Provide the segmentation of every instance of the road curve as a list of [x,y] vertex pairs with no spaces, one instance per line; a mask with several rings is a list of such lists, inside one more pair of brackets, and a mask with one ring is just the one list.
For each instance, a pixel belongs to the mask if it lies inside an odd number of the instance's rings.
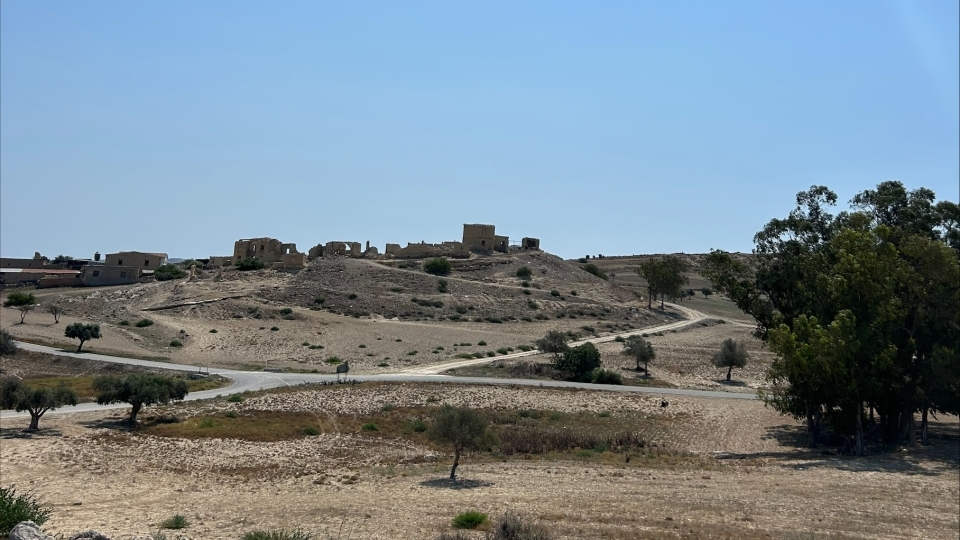
[[[457,377],[438,374],[443,371],[462,366],[486,363],[492,361],[538,354],[536,350],[489,358],[445,363],[389,374],[363,375],[350,376],[350,380],[361,382],[418,382],[464,384],[501,385],[593,390],[627,393],[640,393],[726,399],[756,399],[756,394],[730,392],[618,385],[607,385],[549,380],[481,377]],[[187,394],[187,401],[213,398],[224,394],[261,390],[286,386],[336,381],[336,375],[301,373],[279,373],[256,371],[246,371],[218,368],[209,368],[209,373],[231,378],[232,384],[226,387]],[[92,353],[79,353],[51,347],[17,341],[18,346],[29,351],[160,369],[196,372],[201,370],[200,366],[161,362]],[[704,314],[678,306],[674,306],[690,317],[682,321],[645,329],[574,342],[573,346],[588,342],[598,343],[614,340],[618,335],[624,336],[682,328],[706,318]],[[99,405],[92,403],[85,403],[75,406],[58,409],[47,414],[82,412],[127,408],[127,404]],[[2,410],[0,414],[0,419],[29,416],[26,412],[20,413],[10,410]]]

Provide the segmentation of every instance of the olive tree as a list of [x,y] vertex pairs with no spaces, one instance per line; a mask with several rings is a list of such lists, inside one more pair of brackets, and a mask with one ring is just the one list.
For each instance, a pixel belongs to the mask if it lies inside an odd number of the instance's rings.
[[714,354],[712,361],[714,366],[719,368],[728,367],[726,378],[727,382],[731,380],[731,374],[734,367],[741,368],[745,366],[749,357],[744,344],[731,338],[727,338],[722,342],[720,350]]
[[537,349],[545,353],[553,353],[555,360],[562,354],[569,350],[567,343],[567,336],[562,332],[555,330],[551,330],[542,338],[535,342]]
[[449,478],[454,481],[461,454],[466,450],[479,450],[490,447],[494,442],[494,437],[488,428],[487,419],[477,411],[467,408],[453,407],[445,404],[436,414],[433,422],[426,433],[431,441],[452,446],[454,453],[454,459]]
[[9,294],[6,300],[3,304],[4,307],[14,307],[18,309],[20,313],[20,323],[23,324],[26,316],[34,307],[36,299],[32,293],[27,293],[18,291]]
[[600,367],[601,363],[601,355],[596,346],[589,342],[570,349],[555,358],[553,365],[556,370],[566,373],[571,378],[581,380],[594,370]]
[[79,323],[73,323],[65,328],[65,337],[79,339],[80,342],[78,346],[77,353],[81,352],[83,343],[91,339],[99,339],[101,336],[99,324],[85,324],[77,322]]
[[622,354],[630,357],[636,361],[636,370],[640,371],[640,363],[644,364],[643,370],[646,375],[649,375],[648,367],[648,363],[653,360],[656,356],[651,343],[646,340],[641,336],[638,335],[628,336],[624,343]]
[[56,388],[34,388],[17,379],[5,379],[0,388],[0,407],[7,409],[12,409],[18,412],[26,411],[30,413],[31,419],[28,431],[37,431],[40,418],[48,411],[56,409],[66,405],[76,405],[78,401],[76,392],[67,386],[65,382],[61,382]]
[[132,424],[136,424],[136,417],[144,405],[166,404],[174,400],[183,400],[188,392],[188,385],[186,381],[180,378],[153,374],[131,374],[123,377],[111,376],[101,376],[94,379],[93,387],[97,394],[96,403],[103,405],[115,403],[129,403],[132,407],[128,422]]

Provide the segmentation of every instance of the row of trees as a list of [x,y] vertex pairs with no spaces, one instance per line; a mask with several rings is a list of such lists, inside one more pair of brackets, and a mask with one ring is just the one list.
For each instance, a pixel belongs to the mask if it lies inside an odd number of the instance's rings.
[[636,272],[647,281],[648,301],[648,308],[652,308],[652,301],[659,295],[661,302],[661,310],[664,306],[664,297],[677,298],[687,295],[683,287],[689,283],[688,277],[684,274],[689,270],[687,263],[678,257],[670,255],[655,259],[649,259],[642,262]]
[[[102,376],[94,378],[93,385],[97,404],[129,403],[132,409],[126,421],[135,425],[138,414],[145,405],[165,404],[175,400],[183,400],[188,392],[188,384],[183,378],[152,374],[132,374],[123,377],[113,376]],[[39,429],[39,420],[46,412],[78,403],[78,394],[64,382],[53,388],[35,387],[22,380],[7,378],[0,385],[0,408],[29,412],[31,419],[28,431],[35,431]]]
[[797,207],[785,219],[773,219],[755,237],[755,261],[750,265],[722,251],[712,251],[702,272],[714,285],[757,321],[756,335],[768,343],[777,356],[768,374],[771,389],[763,398],[780,412],[806,420],[812,446],[825,425],[852,440],[853,452],[863,454],[866,421],[878,413],[880,434],[885,442],[915,442],[915,412],[921,415],[921,442],[926,445],[928,414],[960,412],[960,243],[960,206],[950,201],[936,202],[934,192],[923,188],[908,192],[900,182],[884,182],[875,189],[862,192],[850,201],[852,212],[829,213],[838,196],[822,185],[797,195]]
[[[37,301],[34,294],[20,291],[16,291],[9,294],[3,304],[4,307],[13,307],[19,310],[21,319],[19,323],[24,324],[26,315],[37,307]],[[43,306],[44,311],[54,316],[55,323],[59,323],[59,319],[63,313],[63,308],[59,303],[59,298],[55,301],[48,303]]]

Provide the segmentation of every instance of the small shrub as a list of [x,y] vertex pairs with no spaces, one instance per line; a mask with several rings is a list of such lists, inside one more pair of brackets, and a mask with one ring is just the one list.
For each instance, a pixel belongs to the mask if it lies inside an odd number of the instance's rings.
[[145,318],[140,320],[134,325],[139,328],[143,328],[148,327],[154,324],[155,323],[151,320]]
[[478,341],[477,344],[479,346],[486,346],[487,344],[487,342],[482,340],[480,341]]
[[485,353],[487,357],[494,357],[496,356],[496,352],[492,351],[488,351]]
[[328,358],[324,361],[328,364],[335,365],[341,364],[342,360],[335,356],[333,356]]
[[455,358],[467,359],[471,359],[475,356],[471,353],[461,353],[457,355],[456,354]]
[[185,516],[177,514],[169,518],[160,522],[159,527],[163,529],[182,529],[188,527],[189,523]]
[[522,291],[524,295],[528,295],[528,296],[532,294],[528,289],[523,289],[523,291]]
[[215,421],[211,418],[202,418],[198,424],[200,428],[213,428],[215,425]]
[[392,411],[396,409],[396,408],[397,407],[392,404],[389,403],[385,404],[381,407],[381,411],[386,412]]
[[382,362],[377,364],[377,367],[389,367],[389,364],[385,362]]
[[214,334],[219,332],[215,329],[211,329],[210,331],[209,329],[209,333],[213,333]]
[[448,281],[445,279],[439,279],[437,289],[439,293],[447,293],[448,291]]
[[119,325],[124,326],[129,326],[130,324],[131,323],[127,320],[121,320],[119,323]]
[[316,296],[313,300],[315,304],[321,305],[325,302],[325,298],[320,296]]
[[453,518],[452,523],[455,528],[462,529],[476,529],[482,525],[486,524],[489,520],[487,515],[478,511],[468,511],[460,514]]
[[559,297],[561,294],[559,291],[555,290],[551,290],[550,292],[551,296],[555,297]]
[[519,350],[525,352],[532,350],[532,347],[531,347],[527,345],[518,345],[517,348]]
[[622,336],[616,336],[614,340],[615,342],[622,343],[626,341],[626,339]]
[[358,348],[366,348],[366,345],[365,344],[362,344],[358,345]]
[[233,419],[238,417],[238,414],[234,411],[229,411],[225,413],[225,417]]
[[572,296],[576,296],[578,295],[577,291],[573,290],[575,291],[571,291],[570,293]]
[[270,531],[258,530],[246,533],[241,540],[312,540],[313,536],[299,529],[288,531],[284,529]]
[[310,343],[305,341],[301,343],[301,346],[308,347],[310,346]]
[[532,271],[528,267],[524,266],[519,268],[516,272],[516,277],[524,279],[529,279],[532,275]]
[[413,350],[406,353],[409,356],[413,356],[419,353],[418,352],[417,350]]
[[523,281],[522,280],[521,285],[523,288],[527,288],[530,287],[530,282],[528,281]]
[[612,370],[600,368],[602,369],[596,369],[589,374],[590,382],[596,384],[621,385],[623,384],[622,377],[619,373]]
[[505,347],[504,347],[497,349],[496,353],[502,354],[504,355],[509,353],[509,350]]
[[292,308],[286,307],[287,308],[283,308],[278,312],[283,315],[289,315],[293,313],[293,312]]
[[247,271],[263,269],[265,266],[265,262],[253,257],[238,260],[235,264],[236,268],[241,271]]
[[348,299],[353,300],[358,298],[358,295],[354,293],[352,293],[348,295]]
[[412,432],[421,433],[425,432],[427,430],[427,426],[425,422],[421,419],[417,418],[406,423],[404,427],[404,431],[408,433]]
[[231,394],[227,399],[228,402],[237,403],[243,402],[244,400],[243,396],[240,394]]
[[592,263],[585,264],[581,268],[586,271],[602,279],[607,280],[608,276],[599,269],[596,265]]
[[312,426],[308,426],[303,429],[303,434],[307,436],[317,436],[320,434],[320,430],[316,427]]
[[169,344],[170,347],[182,347],[183,345],[184,344],[180,341],[175,339],[176,340],[172,340]]
[[459,306],[455,308],[455,311],[459,314],[464,314],[468,311],[467,310],[466,308],[462,306]]
[[539,308],[538,304],[534,301],[532,300],[528,300],[527,304],[529,308],[535,310],[539,309]]
[[279,327],[274,326],[269,329],[272,331],[278,331],[280,330]]
[[425,272],[435,275],[448,275],[452,269],[451,263],[445,258],[441,257],[437,257],[428,260],[424,263],[423,268]]
[[325,347],[322,345],[317,344],[313,344],[308,346],[308,348],[312,350],[317,350],[322,349]]
[[377,424],[372,422],[369,422],[362,425],[362,430],[367,431],[378,431],[378,428]]
[[5,488],[0,486],[0,535],[6,536],[21,521],[32,521],[38,525],[45,523],[51,515],[51,510],[45,507],[30,493],[16,494],[15,485]]
[[395,342],[402,342],[403,340],[399,338],[395,339]]
[[503,320],[499,318],[491,317],[486,317],[488,318],[484,318],[484,321],[492,323],[499,324],[503,322]]
[[404,290],[400,287],[391,287],[390,290],[391,292],[398,293],[403,291]]

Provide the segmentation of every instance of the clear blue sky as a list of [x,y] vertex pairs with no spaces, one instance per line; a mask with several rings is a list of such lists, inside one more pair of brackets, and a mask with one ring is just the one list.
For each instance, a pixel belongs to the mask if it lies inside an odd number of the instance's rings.
[[960,180],[960,15],[956,0],[805,2],[221,2],[87,2],[3,0],[0,10],[0,251],[4,257],[67,254],[80,257],[120,250],[163,251],[177,258],[229,254],[238,238],[272,236],[304,249],[333,239],[398,243],[460,239],[463,223],[494,223],[499,234],[540,237],[544,249],[563,256],[750,249],[754,232],[792,208],[795,193],[817,183],[832,187],[843,200],[888,178],[933,189],[941,199],[957,200]]

